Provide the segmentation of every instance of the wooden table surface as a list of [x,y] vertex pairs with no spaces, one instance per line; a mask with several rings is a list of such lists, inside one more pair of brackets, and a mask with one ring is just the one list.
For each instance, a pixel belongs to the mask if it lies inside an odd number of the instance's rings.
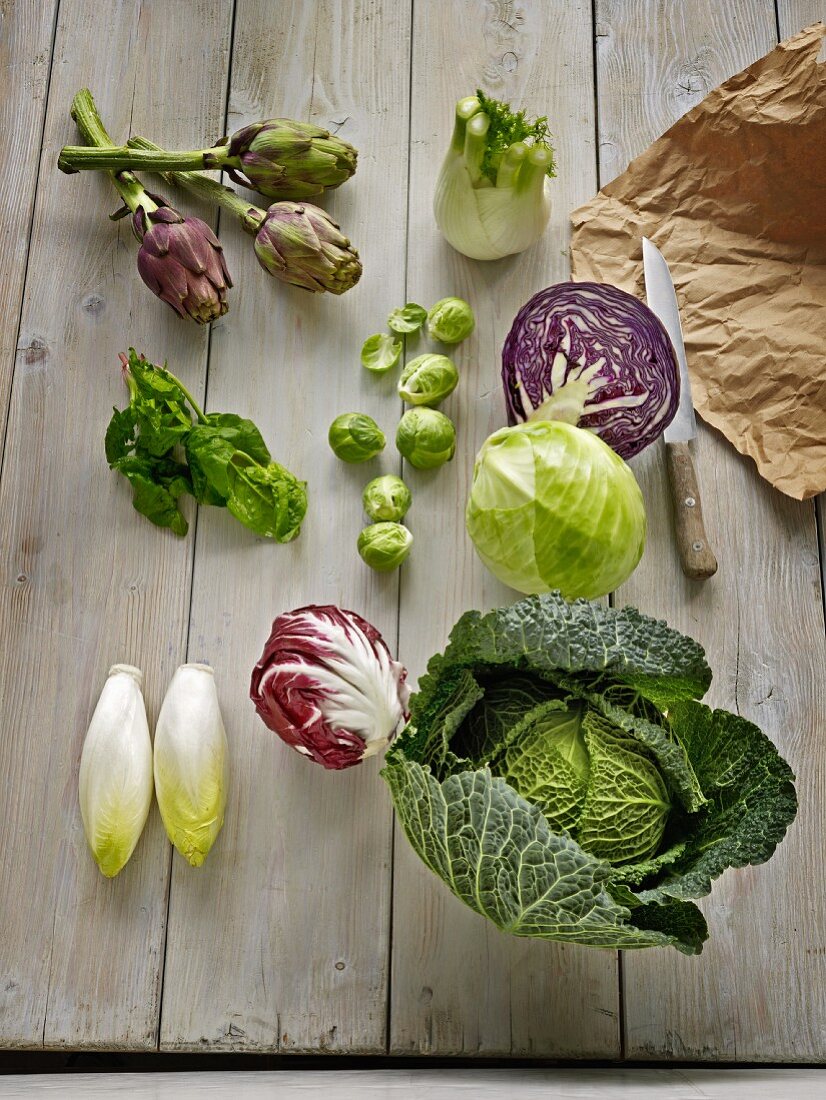
[[[0,508],[0,1047],[521,1055],[554,1058],[814,1062],[826,1060],[826,917],[824,872],[826,658],[816,506],[774,492],[722,438],[701,426],[697,454],[709,530],[721,562],[718,575],[703,587],[683,580],[676,561],[659,445],[635,463],[649,507],[650,539],[641,567],[616,595],[699,639],[716,673],[710,699],[760,723],[799,775],[800,817],[770,864],[727,873],[703,904],[712,936],[699,959],[668,950],[618,954],[508,937],[460,904],[418,861],[397,830],[377,760],[339,775],[311,766],[264,729],[246,696],[250,671],[277,612],[309,602],[341,603],[373,620],[416,676],[462,610],[512,601],[475,560],[462,524],[473,453],[504,417],[498,379],[500,346],[516,310],[535,290],[568,276],[568,215],[714,86],[826,12],[823,0],[188,0],[8,0],[0,5],[0,130],[7,144],[0,184],[0,438],[3,442]],[[247,239],[226,218],[219,227],[235,282],[229,314],[209,331],[181,322],[139,282],[129,224],[107,221],[117,199],[106,178],[58,173],[57,150],[75,137],[68,104],[77,88],[89,85],[115,138],[141,133],[183,149],[273,114],[312,120],[336,131],[359,147],[359,173],[328,202],[363,255],[362,284],[339,299],[284,289],[262,275]],[[81,741],[110,663],[124,660],[142,666],[152,721],[175,667],[187,659],[214,664],[232,752],[232,789],[224,832],[202,869],[191,870],[168,845],[156,807],[124,873],[105,881],[87,853],[75,793]],[[112,406],[125,400],[116,355],[130,344],[170,366],[208,407],[254,416],[278,459],[309,480],[310,509],[302,537],[288,546],[265,544],[218,509],[201,511],[184,540],[154,528],[132,510],[126,486],[106,468],[101,441]],[[392,432],[398,412],[390,383],[373,380],[357,365],[360,344],[403,301],[429,302],[456,293],[472,301],[479,327],[457,353],[463,382],[446,407],[459,426],[457,459],[435,475],[412,472],[414,553],[399,575],[376,576],[355,553],[364,468],[343,468],[326,448],[326,427],[337,412],[362,408]],[[478,85],[550,117],[559,159],[551,226],[540,246],[492,265],[467,261],[442,242],[430,214],[435,177],[449,138],[454,101]],[[392,446],[380,468],[395,469]]]

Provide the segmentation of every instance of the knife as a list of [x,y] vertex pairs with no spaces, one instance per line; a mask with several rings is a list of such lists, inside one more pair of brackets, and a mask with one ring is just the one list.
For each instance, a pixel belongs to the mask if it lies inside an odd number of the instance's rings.
[[696,422],[676,294],[667,263],[657,247],[649,239],[642,237],[642,248],[645,284],[648,305],[664,326],[674,348],[680,371],[680,398],[676,415],[664,432],[666,460],[673,507],[678,551],[683,572],[691,579],[699,580],[711,577],[717,570],[717,560],[709,545],[704,526],[697,476],[688,443],[696,437]]

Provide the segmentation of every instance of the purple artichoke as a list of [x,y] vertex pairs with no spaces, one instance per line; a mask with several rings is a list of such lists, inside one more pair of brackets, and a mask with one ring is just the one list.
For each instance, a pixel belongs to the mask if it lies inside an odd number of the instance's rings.
[[183,318],[189,317],[200,324],[208,324],[228,312],[227,290],[232,284],[226,265],[221,244],[209,226],[198,217],[185,217],[156,196],[151,196],[159,207],[150,213],[140,205],[132,216],[133,229],[141,244],[137,261],[139,275],[153,293],[166,302]]
[[255,236],[254,248],[259,262],[268,273],[290,284],[316,292],[328,291],[334,294],[342,294],[358,282],[362,269],[357,252],[327,213],[316,206],[283,201],[272,205],[266,212],[248,208],[247,218],[260,215]]

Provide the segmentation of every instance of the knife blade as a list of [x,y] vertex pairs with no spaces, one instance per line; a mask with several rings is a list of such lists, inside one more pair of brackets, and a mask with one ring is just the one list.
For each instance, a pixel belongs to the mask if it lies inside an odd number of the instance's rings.
[[709,545],[705,530],[697,476],[689,446],[690,441],[696,437],[696,423],[684,344],[675,289],[666,261],[657,247],[648,238],[642,237],[642,250],[646,294],[648,305],[664,326],[674,348],[680,372],[680,398],[676,415],[664,432],[666,459],[673,509],[678,551],[683,572],[691,579],[700,580],[714,575],[718,566],[716,558]]

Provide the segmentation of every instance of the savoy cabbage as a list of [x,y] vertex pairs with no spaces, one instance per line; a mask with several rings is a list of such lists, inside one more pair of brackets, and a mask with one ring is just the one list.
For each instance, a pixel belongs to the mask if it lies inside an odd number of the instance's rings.
[[736,715],[700,704],[712,676],[700,645],[630,606],[617,611],[550,593],[484,615],[470,611],[454,626],[446,652],[433,657],[413,699],[409,725],[388,752],[384,771],[402,827],[417,853],[460,899],[509,933],[612,949],[671,945],[688,954],[699,953],[709,930],[693,899],[709,893],[712,880],[728,868],[767,861],[794,818],[797,806],[792,771],[758,727]]

